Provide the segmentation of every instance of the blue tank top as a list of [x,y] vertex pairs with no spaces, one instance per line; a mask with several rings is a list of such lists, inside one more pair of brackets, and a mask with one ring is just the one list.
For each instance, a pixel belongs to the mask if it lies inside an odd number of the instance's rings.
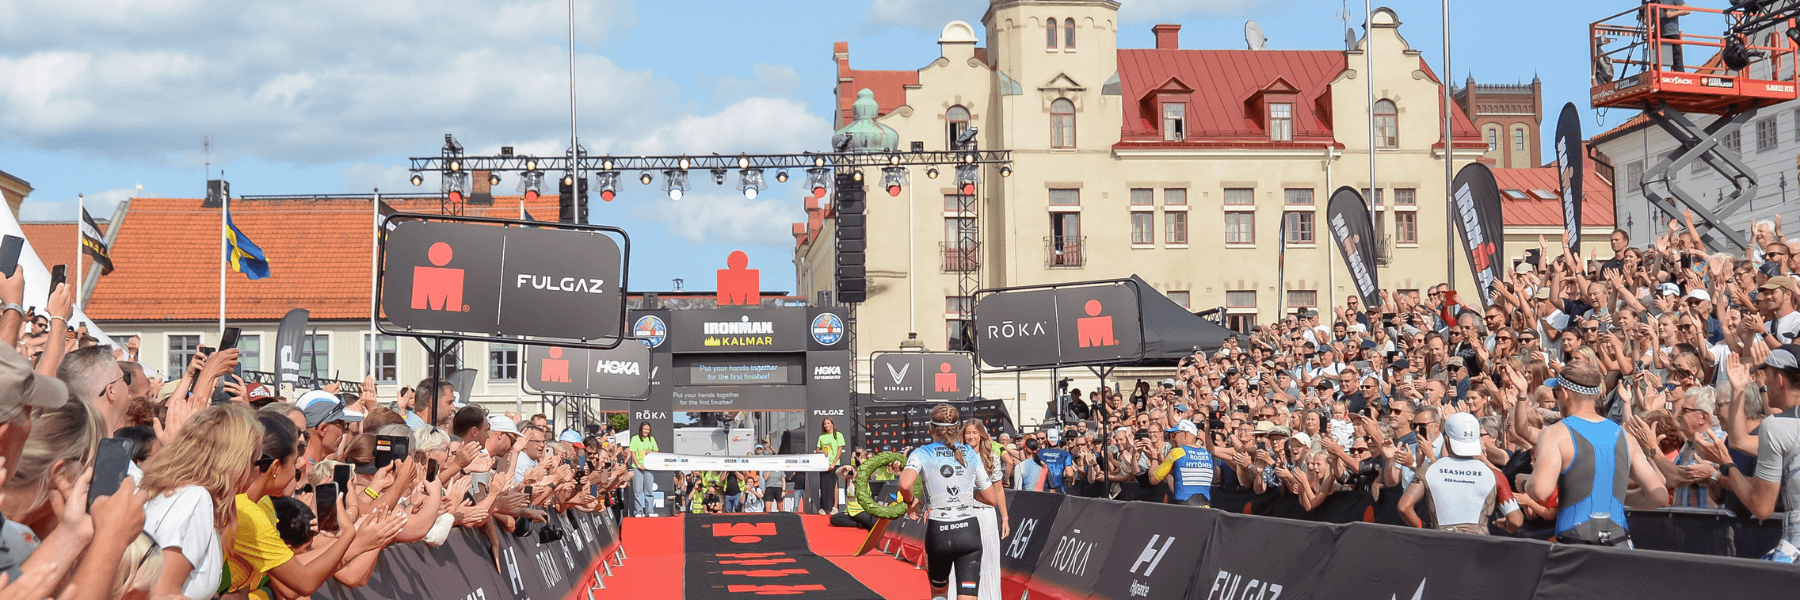
[[1173,498],[1178,502],[1183,502],[1197,494],[1210,500],[1215,468],[1213,457],[1207,449],[1188,446],[1180,446],[1170,453],[1174,457],[1172,471],[1174,477]]
[[1630,471],[1629,447],[1624,438],[1623,429],[1616,423],[1603,419],[1598,422],[1589,422],[1577,416],[1561,420],[1570,432],[1574,454],[1568,467],[1560,473],[1558,481],[1558,510],[1555,530],[1560,534],[1599,517],[1606,517],[1623,529],[1627,526],[1624,503]]

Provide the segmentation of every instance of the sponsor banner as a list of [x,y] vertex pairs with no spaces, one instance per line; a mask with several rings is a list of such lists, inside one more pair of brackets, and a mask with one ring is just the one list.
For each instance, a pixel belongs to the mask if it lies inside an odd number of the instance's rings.
[[808,318],[807,331],[809,340],[808,351],[824,351],[828,350],[847,351],[847,321],[842,310],[835,308],[815,308],[808,308]]
[[801,387],[776,385],[768,386],[686,386],[674,385],[672,390],[673,410],[682,412],[693,411],[782,410],[803,410],[808,408],[807,396]]
[[1068,497],[1062,494],[1007,490],[1009,528],[1011,533],[1002,543],[1002,573],[1010,580],[1022,583],[1029,580],[1037,565],[1053,529]]
[[1338,188],[1330,197],[1327,209],[1327,224],[1344,260],[1358,294],[1366,306],[1380,306],[1376,245],[1378,241],[1370,221],[1369,209],[1363,197],[1353,188],[1346,186]]
[[621,249],[611,236],[592,231],[531,227],[511,227],[407,218],[390,220],[393,226],[382,247],[383,282],[380,306],[388,320],[412,333],[451,332],[477,336],[527,337],[599,343],[622,334],[624,264]]
[[642,400],[648,398],[655,366],[652,361],[649,345],[629,341],[609,350],[574,348],[555,346],[526,346],[524,351],[525,369],[524,386],[529,393],[571,395],[623,400]]
[[1502,210],[1500,193],[1491,171],[1485,165],[1473,163],[1461,168],[1453,182],[1453,197],[1457,212],[1456,224],[1483,306],[1491,305],[1494,284],[1505,280],[1506,263],[1504,249]]
[[1054,524],[1044,537],[1045,545],[1040,554],[1028,587],[1033,598],[1085,598],[1098,580],[1128,503],[1108,500],[1091,500],[1068,498],[1065,502]]
[[305,335],[309,317],[309,311],[305,309],[292,309],[281,319],[275,339],[277,362],[275,371],[279,374],[278,384],[298,385],[300,381],[301,345]]
[[[862,446],[877,451],[897,451],[930,443],[929,414],[935,403],[888,404],[861,407]],[[979,419],[994,437],[1003,432],[1017,434],[1003,402],[995,399],[956,404],[962,419]]]
[[1093,597],[1118,600],[1151,599],[1179,600],[1185,598],[1195,569],[1204,553],[1218,513],[1214,511],[1194,510],[1190,507],[1138,502],[1127,505],[1093,590]]
[[970,396],[976,374],[972,354],[956,352],[889,352],[875,355],[872,359],[871,394],[876,401],[896,401],[967,400]]
[[668,323],[668,341],[675,353],[768,352],[804,352],[813,338],[808,325],[808,309],[799,307],[735,308],[722,307],[717,309],[701,311],[684,311]]
[[[1358,523],[1343,526],[1330,561],[1307,566],[1315,570],[1323,564],[1323,578],[1316,583],[1314,597],[1375,598],[1440,598],[1477,596],[1497,600],[1525,600],[1532,597],[1532,585],[1543,570],[1550,545],[1540,542],[1494,536],[1476,536],[1432,530]],[[1616,591],[1619,580],[1613,580]]]
[[645,454],[644,463],[646,469],[658,471],[741,471],[764,470],[797,471],[824,471],[831,468],[824,454],[772,455],[725,456],[701,455],[686,455],[658,452]]
[[1569,244],[1569,252],[1580,256],[1580,234],[1582,216],[1585,150],[1580,125],[1580,114],[1573,103],[1566,103],[1559,116],[1554,145],[1557,159],[1557,166],[1563,204],[1564,232]]
[[673,378],[676,385],[774,385],[805,384],[805,356],[797,353],[735,354],[684,355],[675,357]]
[[978,356],[986,364],[1001,368],[1023,368],[1108,363],[1141,356],[1143,352],[1143,332],[1136,287],[1121,282],[1101,285],[1004,291],[980,296],[975,311]]
[[1215,522],[1205,551],[1195,570],[1189,597],[1213,599],[1264,598],[1336,598],[1328,594],[1314,594],[1322,575],[1321,570],[1332,558],[1340,526],[1266,517],[1223,514]]
[[[547,524],[534,524],[533,534],[523,539],[501,534],[498,547],[491,545],[486,536],[467,528],[455,528],[445,543],[437,547],[415,542],[385,547],[366,585],[351,589],[329,579],[312,597],[321,600],[374,600],[396,598],[453,598],[487,600],[559,599],[593,581],[595,560],[617,546],[616,526],[606,514],[572,512],[567,514],[552,513]],[[561,529],[563,538],[545,543],[537,532],[549,524]]]

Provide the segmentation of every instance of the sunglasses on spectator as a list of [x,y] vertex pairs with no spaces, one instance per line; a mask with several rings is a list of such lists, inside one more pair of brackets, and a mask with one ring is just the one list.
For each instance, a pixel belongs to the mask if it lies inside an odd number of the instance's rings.
[[1352,454],[1365,454],[1369,452],[1369,448],[1365,446],[1358,446],[1352,448],[1350,452]]

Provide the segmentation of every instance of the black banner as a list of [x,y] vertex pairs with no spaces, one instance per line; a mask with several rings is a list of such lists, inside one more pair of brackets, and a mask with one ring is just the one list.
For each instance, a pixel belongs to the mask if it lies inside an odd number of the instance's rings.
[[395,224],[382,244],[380,311],[409,336],[441,332],[467,338],[516,340],[523,336],[580,345],[612,344],[624,333],[624,255],[618,242],[600,231],[541,227],[501,227],[503,221],[453,222],[413,215],[397,215],[388,221]]
[[1293,520],[1222,513],[1216,520],[1204,554],[1195,571],[1189,598],[1331,598],[1335,596],[1315,594],[1325,565],[1332,560],[1338,534],[1342,527]]
[[551,513],[549,523],[535,525],[534,531],[550,525],[562,530],[562,538],[546,542],[538,533],[521,539],[502,533],[499,548],[491,547],[485,536],[466,528],[454,528],[446,542],[440,546],[412,543],[389,546],[381,551],[374,571],[366,585],[350,589],[331,579],[312,596],[320,600],[376,600],[398,598],[472,598],[488,600],[558,600],[591,581],[596,559],[602,559],[617,545],[618,539],[610,517],[603,513],[572,512],[565,514]]
[[1585,149],[1581,132],[1579,112],[1573,103],[1566,103],[1559,116],[1555,140],[1555,147],[1563,204],[1564,230],[1571,252],[1579,257],[1582,216]]
[[1800,573],[1794,565],[1757,560],[1586,546],[1550,545],[1534,597],[1541,600],[1567,600],[1610,597],[1692,599],[1697,598],[1775,598],[1793,592],[1800,584]]
[[278,384],[298,385],[300,383],[301,349],[309,319],[309,310],[296,308],[289,311],[280,322],[275,340],[276,358],[275,371],[279,376]]
[[984,295],[978,298],[975,311],[979,358],[985,363],[998,367],[1040,367],[1111,363],[1122,359],[1139,357],[1144,353],[1142,322],[1137,287],[1121,282],[1109,282],[1105,284],[1006,291]]
[[[669,327],[669,338],[674,353],[768,352],[806,352],[811,334],[806,309],[797,307],[737,308],[722,308],[675,315]],[[822,330],[831,327],[828,321],[820,325]],[[833,336],[822,331],[820,335],[829,340]],[[842,332],[840,324],[836,336],[841,340]]]
[[524,350],[525,370],[524,384],[527,392],[539,394],[559,394],[621,400],[643,400],[648,398],[653,370],[650,348],[643,343],[627,342],[609,350],[527,345]]
[[1528,540],[1359,523],[1343,526],[1329,561],[1312,597],[1326,598],[1419,598],[1478,597],[1496,600],[1527,600],[1533,596],[1531,583],[1543,570],[1549,544]]
[[1457,210],[1456,223],[1483,306],[1492,304],[1493,284],[1505,280],[1503,223],[1500,192],[1491,171],[1481,163],[1472,163],[1460,169],[1453,183],[1454,199]]
[[872,356],[871,391],[874,400],[912,402],[935,400],[964,400],[970,398],[975,372],[974,362],[971,354],[958,352],[887,352]]
[[[878,451],[897,451],[930,443],[929,414],[935,403],[902,404],[884,403],[877,406],[866,406],[861,409],[862,446]],[[993,437],[1003,433],[1017,433],[1003,402],[995,400],[984,400],[957,404],[962,419],[976,419],[981,421]]]
[[1378,240],[1373,230],[1368,207],[1363,198],[1355,189],[1345,186],[1338,189],[1330,197],[1327,209],[1327,223],[1357,290],[1365,306],[1379,306],[1381,302],[1376,261],[1377,257],[1376,246]]
[[1002,543],[1002,571],[1005,576],[1016,581],[1028,579],[1035,570],[1067,497],[1060,494],[1037,492],[1023,492],[1007,490],[1009,529],[1011,533]]
[[1182,506],[1138,502],[1127,504],[1125,516],[1121,520],[1093,591],[1093,597],[1117,600],[1177,600],[1187,597],[1194,571],[1203,555],[1218,515],[1217,511],[1198,511]]

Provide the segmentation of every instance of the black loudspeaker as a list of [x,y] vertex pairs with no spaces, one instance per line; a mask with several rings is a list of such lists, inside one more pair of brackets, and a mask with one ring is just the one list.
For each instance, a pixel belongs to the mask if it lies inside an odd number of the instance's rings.
[[837,174],[835,179],[833,205],[836,259],[834,274],[837,302],[854,303],[865,301],[867,284],[866,273],[866,195],[862,182],[856,180],[851,172],[845,171]]
[[566,177],[558,180],[559,199],[558,206],[558,221],[566,223],[580,223],[585,224],[587,220],[587,206],[588,184],[586,177],[577,178],[575,186],[568,185]]

